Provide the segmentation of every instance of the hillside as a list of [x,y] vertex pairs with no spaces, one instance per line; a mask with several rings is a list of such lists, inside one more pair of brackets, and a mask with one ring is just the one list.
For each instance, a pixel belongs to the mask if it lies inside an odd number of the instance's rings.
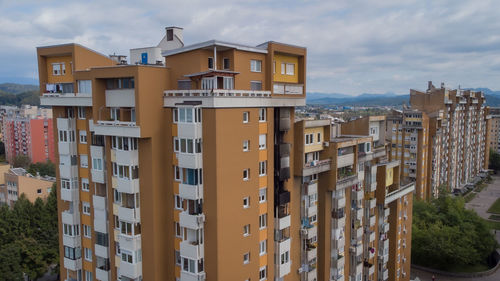
[[26,93],[24,92],[38,91],[39,87],[36,85],[17,84],[15,83],[1,83],[0,86],[0,92],[10,93],[15,94]]

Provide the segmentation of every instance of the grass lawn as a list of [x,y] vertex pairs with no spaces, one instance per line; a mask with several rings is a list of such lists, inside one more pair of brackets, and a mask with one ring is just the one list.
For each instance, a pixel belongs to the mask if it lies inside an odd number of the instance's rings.
[[470,202],[476,195],[476,193],[475,192],[471,192],[466,195],[464,197],[465,202]]
[[491,220],[493,220],[500,221],[500,215],[492,214],[494,215],[490,215],[489,218]]
[[500,214],[500,198],[498,198],[492,205],[488,210],[487,212],[496,214]]
[[472,265],[462,266],[454,268],[449,269],[448,271],[452,272],[469,273],[486,271],[486,270],[490,269],[487,265],[481,264],[477,264],[479,265]]
[[496,221],[484,220],[492,229],[500,230],[500,221]]

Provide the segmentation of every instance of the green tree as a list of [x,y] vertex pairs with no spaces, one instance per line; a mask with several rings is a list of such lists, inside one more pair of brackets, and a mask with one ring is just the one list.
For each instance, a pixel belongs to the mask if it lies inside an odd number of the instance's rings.
[[29,157],[25,155],[21,154],[19,154],[14,157],[12,161],[12,165],[14,168],[21,167],[27,169],[28,169],[29,166],[31,162]]
[[495,171],[499,171],[500,169],[500,154],[495,151],[494,149],[490,149],[489,164],[489,168]]
[[30,174],[35,175],[38,173],[42,176],[50,176],[55,177],[56,175],[55,164],[53,163],[50,160],[44,163],[42,162],[34,163],[30,164],[27,170]]
[[444,195],[430,202],[415,201],[413,208],[412,247],[412,261],[417,264],[445,270],[471,265],[485,264],[488,256],[494,251],[497,245],[496,241],[486,223],[473,211],[465,209],[465,203],[463,198]]

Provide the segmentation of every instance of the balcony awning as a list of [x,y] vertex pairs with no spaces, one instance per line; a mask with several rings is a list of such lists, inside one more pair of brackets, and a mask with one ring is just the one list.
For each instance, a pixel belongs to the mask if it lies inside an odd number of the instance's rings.
[[197,79],[205,77],[224,76],[228,76],[233,77],[237,74],[239,74],[239,72],[232,71],[226,70],[207,70],[209,71],[205,71],[191,74],[183,75],[186,77],[193,79]]

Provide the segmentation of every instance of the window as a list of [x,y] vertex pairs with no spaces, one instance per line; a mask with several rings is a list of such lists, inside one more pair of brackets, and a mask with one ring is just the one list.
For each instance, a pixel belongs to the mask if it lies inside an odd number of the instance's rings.
[[88,168],[88,156],[86,155],[80,155],[80,166],[83,168]]
[[175,222],[175,231],[176,237],[182,238],[183,229],[178,222]]
[[249,180],[249,176],[250,170],[248,169],[244,169],[243,172],[243,180]]
[[93,279],[92,272],[86,271],[85,272],[85,281],[92,281]]
[[250,224],[248,224],[244,226],[243,229],[243,236],[245,237],[250,235]]
[[264,108],[260,108],[259,111],[259,122],[265,122],[266,120],[266,109]]
[[90,203],[88,202],[82,202],[82,210],[83,214],[88,215],[90,215]]
[[88,248],[84,248],[84,256],[87,261],[92,261],[92,250]]
[[78,80],[78,93],[84,93],[91,94],[92,92],[92,87],[91,80]]
[[321,133],[317,133],[317,142],[320,143],[321,143]]
[[267,173],[267,161],[268,160],[259,162],[259,176],[265,176]]
[[133,264],[133,258],[132,253],[124,250],[122,250],[121,253],[122,258],[121,256],[122,261],[132,264]]
[[37,194],[41,194],[42,193],[42,189],[37,189]]
[[119,256],[121,255],[121,251],[120,244],[119,242],[115,242],[115,253],[118,257]]
[[286,66],[286,75],[294,75],[295,73],[295,65],[293,64],[287,63]]
[[313,144],[314,142],[314,134],[306,134],[305,137],[305,144],[308,145]]
[[196,139],[180,138],[174,137],[174,142],[173,140],[174,148],[174,152],[188,153],[192,154],[193,153],[201,153],[202,147],[202,140],[200,139]]
[[267,266],[264,266],[260,268],[259,275],[259,280],[262,281],[267,279]]
[[243,200],[243,208],[249,208],[250,206],[250,198],[248,197],[244,197]]
[[84,237],[89,238],[91,238],[91,226],[83,224],[82,227],[83,225],[83,233]]
[[267,214],[263,214],[259,216],[259,229],[263,229],[267,227]]
[[118,108],[111,108],[110,111],[110,119],[113,120],[118,121],[120,118],[120,109]]
[[[182,270],[186,272],[195,273],[197,272],[196,267],[196,261],[191,259],[186,258],[182,258]],[[200,271],[203,271],[202,267]]]
[[230,62],[229,58],[223,58],[223,69],[226,70],[230,69]]
[[174,256],[176,264],[176,266],[180,266],[182,261],[182,259],[180,255],[180,252],[176,250],[174,250]]
[[178,166],[174,166],[174,176],[176,181],[180,181],[181,179],[180,168]]
[[87,142],[87,132],[83,130],[80,130],[79,133],[79,140],[81,144],[86,144]]
[[113,189],[114,191],[114,202],[120,204],[122,200],[120,199],[122,199],[121,194],[117,189]]
[[110,90],[113,89],[133,89],[135,86],[134,79],[133,77],[130,77],[126,78],[120,78],[106,79],[106,89]]
[[63,234],[67,236],[78,236],[79,234],[79,225],[75,225],[63,224]]
[[245,253],[243,256],[243,262],[244,264],[248,264],[250,261],[250,253]]
[[267,188],[262,188],[260,189],[259,190],[259,203],[261,203],[266,202],[267,198]]
[[173,110],[173,117],[174,123],[201,123],[202,119],[202,112],[201,108],[197,107],[180,107]]
[[262,61],[260,60],[252,60],[250,61],[251,71],[254,72],[261,72]]
[[174,34],[173,29],[167,29],[166,35],[167,37],[167,41],[173,41]]
[[251,81],[250,83],[250,87],[252,91],[261,91],[262,89],[262,81]]
[[93,158],[93,164],[92,169],[95,170],[102,171],[103,169],[102,163],[102,159],[100,158]]
[[78,246],[78,248],[73,248],[66,246],[64,246],[64,257],[69,259],[74,260],[79,259],[81,256],[81,250]]
[[178,209],[182,209],[183,201],[183,199],[178,195],[174,195],[175,203],[175,208]]
[[209,57],[208,60],[208,69],[213,69],[214,67],[214,59],[211,57]]
[[312,223],[317,222],[317,215],[312,215],[314,216],[309,217],[309,222]]
[[266,145],[267,135],[265,134],[260,134],[259,137],[259,148],[260,150],[265,149],[266,149]]
[[88,178],[81,178],[81,185],[82,191],[87,191],[88,193],[89,189],[89,182]]
[[223,89],[234,89],[234,78],[232,77],[223,77]]
[[280,256],[280,264],[282,265],[289,262],[289,251],[287,251],[283,253]]
[[249,145],[250,141],[248,140],[244,140],[243,143],[243,151],[249,151]]
[[243,113],[243,123],[248,123],[249,121],[249,113],[250,112],[246,111],[244,112]]

